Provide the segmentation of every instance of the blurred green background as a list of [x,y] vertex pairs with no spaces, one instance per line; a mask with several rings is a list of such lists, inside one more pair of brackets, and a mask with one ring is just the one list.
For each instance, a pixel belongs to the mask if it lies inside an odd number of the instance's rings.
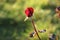
[[26,16],[24,12],[27,7],[33,7],[34,9],[34,13],[33,18],[35,23],[37,27],[37,30],[47,29],[45,30],[48,30],[44,33],[39,33],[39,37],[40,36],[42,40],[47,40],[48,38],[49,33],[53,33],[59,36],[58,38],[59,38],[58,40],[60,40],[60,23],[60,18],[56,17],[55,8],[58,6],[60,6],[60,0],[0,0],[0,40],[38,40],[37,36],[36,36],[32,38],[29,37],[29,34],[35,30],[33,28],[30,20],[27,20],[25,23],[24,20]]

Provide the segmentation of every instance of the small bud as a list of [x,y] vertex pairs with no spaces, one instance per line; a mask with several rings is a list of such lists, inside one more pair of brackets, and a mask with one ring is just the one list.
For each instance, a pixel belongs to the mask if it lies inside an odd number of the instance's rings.
[[56,13],[60,13],[60,7],[57,7],[56,9]]
[[30,35],[30,37],[34,37],[35,36],[35,32],[32,32]]
[[55,40],[56,39],[56,35],[54,34],[50,34],[49,36],[49,40]]
[[60,7],[57,7],[56,9],[57,17],[59,17],[60,19]]
[[46,32],[46,30],[39,30],[38,32],[42,33]]

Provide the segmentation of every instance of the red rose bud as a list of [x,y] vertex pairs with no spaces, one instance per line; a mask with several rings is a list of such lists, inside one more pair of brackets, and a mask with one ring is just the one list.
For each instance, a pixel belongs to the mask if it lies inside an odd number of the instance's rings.
[[60,12],[60,7],[58,7],[57,8]]
[[60,7],[57,7],[56,9],[56,13],[59,13],[60,11]]
[[34,9],[31,7],[30,7],[26,9],[25,12],[26,16],[29,17],[33,16]]

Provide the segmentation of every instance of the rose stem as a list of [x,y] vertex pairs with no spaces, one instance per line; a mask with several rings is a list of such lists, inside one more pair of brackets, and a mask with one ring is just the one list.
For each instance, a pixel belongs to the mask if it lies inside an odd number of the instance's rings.
[[37,37],[38,35],[39,40],[41,40],[41,38],[39,36],[34,23],[33,19],[31,20],[32,22],[32,24],[34,28],[34,32],[35,30]]

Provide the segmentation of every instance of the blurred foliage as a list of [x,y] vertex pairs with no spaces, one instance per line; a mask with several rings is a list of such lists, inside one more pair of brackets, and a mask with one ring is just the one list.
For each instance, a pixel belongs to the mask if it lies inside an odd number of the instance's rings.
[[59,40],[60,40],[60,18],[56,17],[55,8],[58,6],[60,6],[60,0],[0,0],[0,40],[38,40],[37,36],[36,36],[32,38],[29,37],[29,34],[33,31],[35,30],[33,28],[30,20],[26,20],[28,21],[24,22],[25,17],[24,10],[28,7],[33,7],[34,9],[34,13],[33,18],[35,23],[37,27],[37,30],[45,29],[48,31],[45,33],[39,33],[39,37],[40,36],[42,40],[47,40],[48,38],[48,34],[50,33],[54,33],[58,35],[59,35]]

